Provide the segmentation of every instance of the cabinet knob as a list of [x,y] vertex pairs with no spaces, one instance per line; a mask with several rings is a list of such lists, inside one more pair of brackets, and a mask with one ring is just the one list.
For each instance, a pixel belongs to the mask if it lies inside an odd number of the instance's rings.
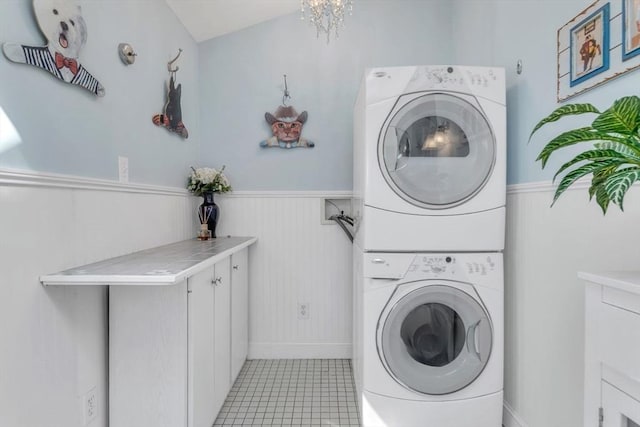
[[216,286],[217,286],[222,283],[223,280],[222,277],[218,277],[214,279],[210,282],[213,284]]
[[235,270],[239,270],[239,265],[233,265],[233,269]]

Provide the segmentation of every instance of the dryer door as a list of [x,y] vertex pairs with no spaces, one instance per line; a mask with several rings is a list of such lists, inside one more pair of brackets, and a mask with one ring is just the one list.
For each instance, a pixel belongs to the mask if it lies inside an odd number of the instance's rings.
[[384,311],[378,327],[378,352],[389,373],[403,386],[420,393],[432,395],[441,395],[455,392],[464,388],[473,382],[481,374],[489,359],[492,346],[492,329],[489,316],[482,306],[470,295],[454,287],[443,285],[431,285],[416,289],[397,301],[390,311]]
[[492,129],[475,98],[441,93],[430,93],[418,96],[412,95],[400,97],[396,105],[403,105],[390,114],[381,132],[378,147],[378,157],[381,170],[386,181],[400,197],[417,206],[433,209],[443,209],[456,206],[470,199],[483,188],[493,169],[496,157],[496,143]]

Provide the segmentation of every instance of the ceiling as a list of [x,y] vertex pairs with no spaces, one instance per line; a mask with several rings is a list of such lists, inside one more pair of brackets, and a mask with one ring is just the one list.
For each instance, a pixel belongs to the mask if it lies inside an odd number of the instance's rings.
[[269,20],[273,18],[300,10],[300,0],[165,0],[197,42],[206,40]]

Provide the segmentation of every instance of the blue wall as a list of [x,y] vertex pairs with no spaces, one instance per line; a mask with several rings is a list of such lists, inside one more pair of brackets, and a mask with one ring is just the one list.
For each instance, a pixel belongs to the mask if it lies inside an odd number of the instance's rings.
[[[567,148],[565,152],[554,154],[545,169],[541,170],[540,163],[535,161],[544,144],[551,138],[568,129],[588,124],[596,116],[588,115],[572,118],[566,118],[537,132],[531,142],[527,143],[531,131],[537,122],[560,105],[556,102],[557,66],[557,30],[593,2],[586,0],[494,0],[486,1],[456,0],[453,7],[454,28],[465,28],[458,35],[455,44],[457,62],[462,62],[506,67],[507,74],[508,184],[515,184],[550,180],[559,166],[581,150],[579,146]],[[622,96],[640,93],[637,70],[568,100],[567,103],[590,102],[603,111],[616,99]],[[523,73],[519,76],[515,70],[518,59],[523,60]]]
[[[154,0],[132,1],[81,1],[88,28],[88,41],[80,56],[81,62],[106,87],[106,96],[98,99],[86,91],[59,81],[38,68],[9,62],[0,52],[0,125],[5,114],[19,134],[19,143],[0,141],[0,168],[24,169],[118,180],[118,155],[129,157],[130,182],[184,187],[189,168],[198,157],[200,147],[197,76],[197,45],[165,3]],[[183,117],[191,136],[187,141],[152,124],[151,117],[161,111],[165,102],[165,87],[168,76],[166,64],[177,52],[179,47],[184,49],[179,65],[178,82],[183,82],[182,97]],[[23,0],[1,0],[0,5],[0,43],[13,42],[42,46],[45,42],[32,15],[31,1]],[[131,43],[139,55],[135,64],[128,67],[121,63],[116,49],[120,42]],[[7,134],[8,127],[5,121],[0,130],[0,135]]]
[[[316,39],[314,29],[296,13],[275,19],[235,33],[213,39],[200,44],[201,123],[203,136],[202,164],[217,167],[225,164],[235,190],[352,190],[352,123],[353,107],[360,80],[366,67],[382,66],[448,63],[452,57],[451,49],[450,1],[355,1],[353,16],[347,16],[340,38],[327,44],[324,38]],[[282,100],[283,74],[286,74],[292,98],[289,102],[299,112],[308,111],[309,117],[302,134],[317,144],[313,149],[260,149],[258,143],[270,136],[270,129],[264,119],[265,112],[274,112]]]
[[[550,180],[555,169],[579,148],[553,158],[544,172],[534,160],[546,140],[566,128],[581,125],[580,119],[567,120],[543,129],[529,145],[526,140],[534,124],[556,107],[556,30],[590,3],[586,0],[456,0],[358,1],[339,39],[327,44],[295,13],[197,45],[163,1],[142,0],[134,1],[82,1],[90,37],[80,59],[106,86],[106,98],[95,98],[84,91],[62,83],[38,69],[12,63],[0,56],[0,136],[7,133],[6,115],[19,134],[19,144],[0,140],[0,168],[19,168],[117,180],[117,156],[129,156],[131,181],[182,187],[190,165],[219,166],[225,164],[235,190],[351,190],[352,108],[364,68],[377,66],[450,63],[501,66],[507,68],[508,118],[508,180],[510,184]],[[316,142],[315,149],[260,149],[257,144],[271,134],[263,113],[273,112],[282,100],[282,75],[287,73],[292,105],[300,112],[307,110],[310,116],[302,135]],[[151,124],[151,116],[161,110],[165,101],[166,63],[179,47],[184,49],[177,80],[183,83],[183,115],[191,137],[186,141]],[[27,0],[0,0],[0,42],[44,43]],[[568,102],[590,102],[603,109],[620,96],[637,93],[637,70],[575,98]],[[126,40],[140,53],[135,65],[126,68],[117,58],[117,44]],[[516,60],[523,59],[524,73],[515,74]]]

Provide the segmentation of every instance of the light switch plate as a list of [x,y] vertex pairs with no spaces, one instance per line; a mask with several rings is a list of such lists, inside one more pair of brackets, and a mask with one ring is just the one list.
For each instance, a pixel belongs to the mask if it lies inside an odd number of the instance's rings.
[[119,177],[119,181],[125,183],[129,182],[129,169],[128,158],[126,157],[120,156],[118,157]]

